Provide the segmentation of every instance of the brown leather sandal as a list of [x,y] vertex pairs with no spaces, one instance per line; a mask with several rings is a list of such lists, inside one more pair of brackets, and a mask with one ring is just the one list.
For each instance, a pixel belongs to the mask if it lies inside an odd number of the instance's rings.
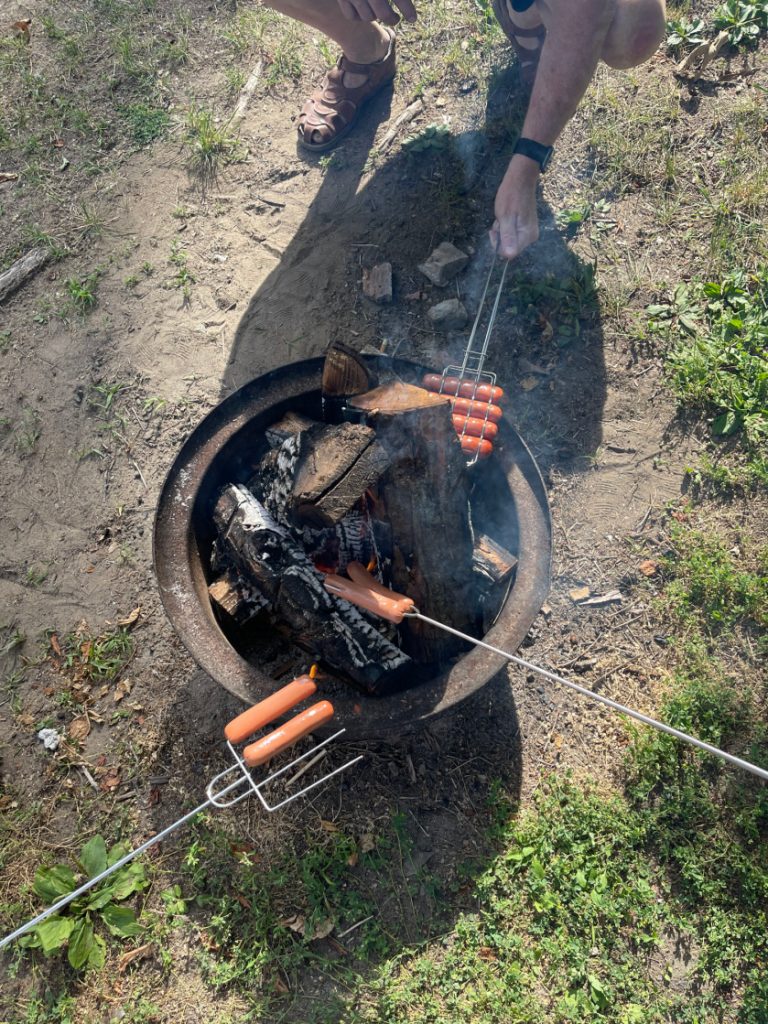
[[[299,115],[298,124],[299,145],[306,150],[316,153],[322,153],[336,146],[352,129],[357,122],[363,106],[394,79],[396,68],[396,46],[394,33],[390,32],[390,45],[388,53],[379,61],[367,64],[359,64],[342,55],[335,68],[328,72],[320,88],[308,99]],[[344,77],[347,73],[365,75],[367,80],[354,89],[344,85]]]
[[[496,17],[501,27],[516,53],[519,64],[519,73],[522,84],[527,88],[531,88],[534,82],[543,45],[546,35],[546,29],[543,25],[530,29],[525,29],[517,26],[510,16],[506,0],[492,0],[492,6]],[[518,40],[522,38],[536,39],[539,45],[529,48],[520,45]]]

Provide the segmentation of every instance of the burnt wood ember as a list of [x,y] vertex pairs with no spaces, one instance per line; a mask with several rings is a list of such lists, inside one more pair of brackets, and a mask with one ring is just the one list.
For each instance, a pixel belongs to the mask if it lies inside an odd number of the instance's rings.
[[268,606],[268,600],[241,575],[234,568],[230,568],[220,577],[208,586],[209,596],[216,606],[238,625],[245,625],[253,619],[257,614]]
[[473,566],[476,576],[479,578],[483,619],[483,632],[487,631],[496,619],[512,585],[514,573],[518,563],[518,559],[505,548],[486,535],[480,535],[476,540],[473,558]]
[[341,671],[372,694],[412,684],[411,674],[419,674],[408,656],[371,625],[353,606],[330,595],[323,586],[323,575],[316,570],[302,548],[295,542],[287,528],[280,524],[246,487],[231,485],[224,488],[214,509],[214,521],[230,556],[269,601],[269,608],[278,627],[286,626],[295,642],[331,667]]
[[[392,463],[379,480],[371,510],[379,549],[390,562],[390,583],[394,590],[408,595],[423,612],[464,632],[473,632],[477,625],[478,597],[473,576],[473,539],[470,521],[469,484],[466,463],[452,423],[450,401],[445,397],[396,381],[350,400],[350,405],[366,412],[368,421],[376,430],[377,440],[389,454]],[[403,647],[417,662],[443,662],[462,649],[463,642],[418,620],[404,620],[401,630]]]

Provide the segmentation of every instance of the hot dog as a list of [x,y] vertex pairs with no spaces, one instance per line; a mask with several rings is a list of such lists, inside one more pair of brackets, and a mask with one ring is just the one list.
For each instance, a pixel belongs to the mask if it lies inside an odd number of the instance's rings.
[[259,740],[244,749],[243,758],[247,767],[254,767],[263,764],[279,753],[333,718],[334,712],[332,704],[328,701],[321,701],[291,719]]
[[248,737],[313,695],[317,688],[316,683],[307,675],[302,675],[241,714],[227,724],[224,730],[226,739],[233,744],[240,743]]

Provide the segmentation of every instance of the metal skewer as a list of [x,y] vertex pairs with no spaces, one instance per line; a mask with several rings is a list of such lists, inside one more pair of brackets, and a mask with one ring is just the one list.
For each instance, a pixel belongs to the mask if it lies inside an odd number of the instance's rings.
[[464,633],[425,615],[415,609],[404,612],[404,617],[416,618],[432,626],[454,635],[474,645],[485,649],[504,658],[508,661],[561,685],[568,687],[586,697],[624,714],[644,724],[728,762],[768,782],[768,771],[708,743],[593,691],[538,665]]
[[402,622],[403,618],[414,618],[500,656],[506,660],[574,691],[657,730],[730,763],[768,782],[768,770],[741,759],[697,738],[580,685],[552,671],[445,624],[421,613],[410,598],[385,588],[360,566],[355,569],[354,581],[335,575],[326,576],[325,585],[327,590],[396,624]]

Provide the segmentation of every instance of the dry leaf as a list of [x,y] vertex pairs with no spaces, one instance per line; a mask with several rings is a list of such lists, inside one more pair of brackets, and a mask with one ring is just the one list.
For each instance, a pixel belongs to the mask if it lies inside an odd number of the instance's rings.
[[0,811],[17,809],[18,805],[18,801],[14,800],[9,794],[0,795]]
[[118,961],[117,967],[119,972],[123,972],[131,963],[149,956],[153,949],[153,943],[150,942],[136,948],[128,951],[121,955]]
[[58,657],[62,657],[63,656],[61,647],[56,633],[50,634],[50,645],[53,650]]
[[290,991],[289,987],[285,983],[279,976],[275,976],[273,980],[273,987],[275,990],[277,992],[284,995],[289,993]]
[[109,686],[105,683],[98,691],[96,695],[98,698],[102,698],[106,696],[109,692]]
[[365,833],[360,836],[358,846],[361,853],[370,853],[375,847],[375,840],[373,835],[369,833]]
[[130,680],[126,678],[119,681],[115,688],[113,698],[116,703],[120,701],[131,692],[132,684]]
[[320,824],[323,830],[333,833],[338,833],[340,830],[338,826],[334,823],[328,820],[321,820]]
[[314,929],[310,938],[314,941],[314,940],[326,938],[333,930],[335,926],[335,920],[329,917],[319,922]]
[[160,803],[161,797],[161,791],[159,787],[151,787],[149,794],[148,805],[151,807],[155,806]]
[[17,716],[17,720],[24,728],[29,729],[34,729],[36,721],[32,714],[24,713]]
[[347,859],[347,863],[349,867],[354,867],[358,864],[359,858],[359,854],[356,848],[349,856]]
[[640,563],[639,568],[640,572],[649,577],[654,575],[658,567],[657,563],[649,558]]
[[569,590],[569,595],[572,601],[576,603],[585,601],[590,596],[591,592],[590,588],[587,586],[582,586]]
[[483,946],[478,949],[478,954],[479,958],[485,961],[496,961],[498,958],[496,952],[491,947]]
[[120,628],[124,628],[126,629],[132,627],[139,619],[141,612],[141,606],[137,606],[126,618],[120,620],[115,624]]
[[280,925],[289,929],[303,936],[305,932],[306,924],[306,918],[300,914],[296,914],[280,921]]
[[245,897],[242,894],[236,893],[235,898],[242,907],[247,910],[251,910],[252,906],[251,902]]
[[89,734],[91,729],[90,721],[88,715],[84,714],[73,720],[67,728],[66,733],[67,739],[71,742],[79,743],[85,740]]
[[121,779],[118,770],[113,770],[104,775],[99,782],[99,789],[103,792],[111,792],[115,790],[119,787]]
[[31,19],[18,20],[12,24],[12,28],[16,31],[19,36],[23,37],[26,44],[30,43],[30,33]]
[[563,739],[562,735],[558,733],[559,734],[555,734],[552,741],[556,748],[556,749],[561,750],[563,743]]
[[540,381],[537,377],[530,375],[520,379],[520,387],[525,391],[529,391],[534,389],[540,385]]
[[0,172],[0,182],[16,181],[19,177],[19,174],[14,172]]

